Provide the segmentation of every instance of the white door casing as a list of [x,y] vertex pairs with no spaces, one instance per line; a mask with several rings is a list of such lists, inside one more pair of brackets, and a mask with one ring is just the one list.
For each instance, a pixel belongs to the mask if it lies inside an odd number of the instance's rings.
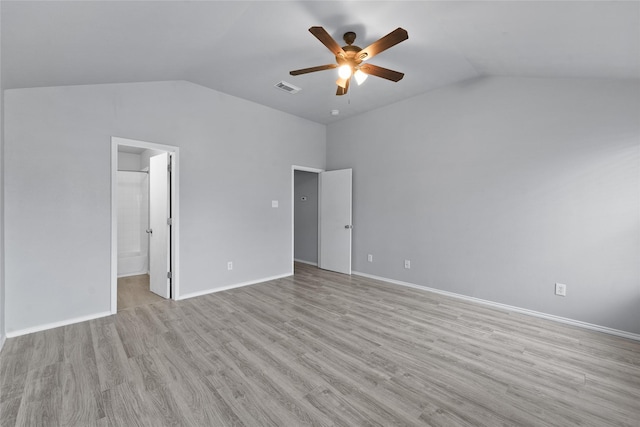
[[344,169],[319,173],[319,237],[320,247],[318,263],[320,268],[346,274],[351,274],[352,226],[352,169]]

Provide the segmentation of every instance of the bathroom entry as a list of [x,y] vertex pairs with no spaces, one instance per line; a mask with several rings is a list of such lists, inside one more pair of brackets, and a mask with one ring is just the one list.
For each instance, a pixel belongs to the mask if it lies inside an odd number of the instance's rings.
[[112,262],[111,310],[114,314],[118,309],[161,301],[160,297],[177,299],[177,162],[178,148],[174,147],[113,137],[112,142]]

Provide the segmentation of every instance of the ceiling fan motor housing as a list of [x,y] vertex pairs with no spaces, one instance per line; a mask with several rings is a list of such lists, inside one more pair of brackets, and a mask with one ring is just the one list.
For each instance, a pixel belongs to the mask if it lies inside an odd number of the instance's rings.
[[354,67],[360,64],[364,60],[357,55],[362,49],[359,46],[348,45],[343,47],[344,52],[345,50],[346,57],[341,54],[336,56],[336,61],[340,66],[345,64],[350,65]]
[[353,45],[357,35],[353,32],[346,32],[343,37],[343,39],[347,45],[342,47],[342,49],[347,56],[343,56],[342,52],[338,55],[336,55],[336,62],[340,65],[350,65],[354,69],[363,61],[366,55],[362,55],[362,57],[357,55],[362,49],[361,47]]

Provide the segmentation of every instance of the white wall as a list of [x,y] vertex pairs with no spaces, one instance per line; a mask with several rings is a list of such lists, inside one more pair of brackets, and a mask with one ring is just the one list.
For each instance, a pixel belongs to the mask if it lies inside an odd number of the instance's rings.
[[[116,136],[180,147],[180,295],[192,294],[291,273],[291,164],[325,168],[326,127],[186,82],[149,83],[62,87],[11,90],[5,93],[6,217],[6,328],[13,333],[108,312],[110,308],[110,250],[111,234],[110,181],[111,137]],[[271,200],[279,200],[279,209],[271,208]],[[227,261],[234,261],[234,270],[227,271]]]
[[[330,125],[327,131],[327,169],[353,168],[354,178],[353,270],[630,332],[640,334],[640,85],[637,81],[489,78],[448,87]],[[568,284],[567,297],[554,296],[554,282]],[[403,269],[403,259],[411,259],[411,270]],[[366,254],[373,254],[375,263],[366,263]]]
[[121,277],[144,274],[148,273],[148,248],[149,238],[146,232],[149,225],[149,193],[148,174],[137,172],[143,170],[141,154],[125,152],[117,152],[117,159],[118,174],[117,179],[118,186],[117,203],[117,229],[118,253],[117,276]]
[[119,256],[129,253],[138,253],[147,254],[147,243],[148,237],[146,231],[149,226],[148,175],[145,173],[140,172],[118,171],[118,195],[117,208],[118,216],[117,220],[118,224],[118,252]]

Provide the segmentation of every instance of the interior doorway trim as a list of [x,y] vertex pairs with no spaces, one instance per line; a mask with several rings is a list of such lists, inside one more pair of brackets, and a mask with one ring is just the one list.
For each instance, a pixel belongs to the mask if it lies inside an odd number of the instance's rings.
[[172,216],[171,237],[171,270],[172,274],[171,287],[171,299],[176,300],[180,299],[179,280],[180,275],[179,264],[179,190],[179,147],[117,137],[111,137],[111,280],[110,307],[112,315],[117,313],[117,267],[118,259],[117,188],[118,146],[127,146],[167,152],[171,154],[172,179],[171,184],[171,212]]
[[[295,274],[294,273],[295,253],[295,172],[300,171],[309,172],[319,174],[326,171],[323,169],[293,165],[291,172],[291,275]],[[318,239],[318,246],[320,245],[320,241]],[[318,221],[318,229],[319,225],[320,221]]]

